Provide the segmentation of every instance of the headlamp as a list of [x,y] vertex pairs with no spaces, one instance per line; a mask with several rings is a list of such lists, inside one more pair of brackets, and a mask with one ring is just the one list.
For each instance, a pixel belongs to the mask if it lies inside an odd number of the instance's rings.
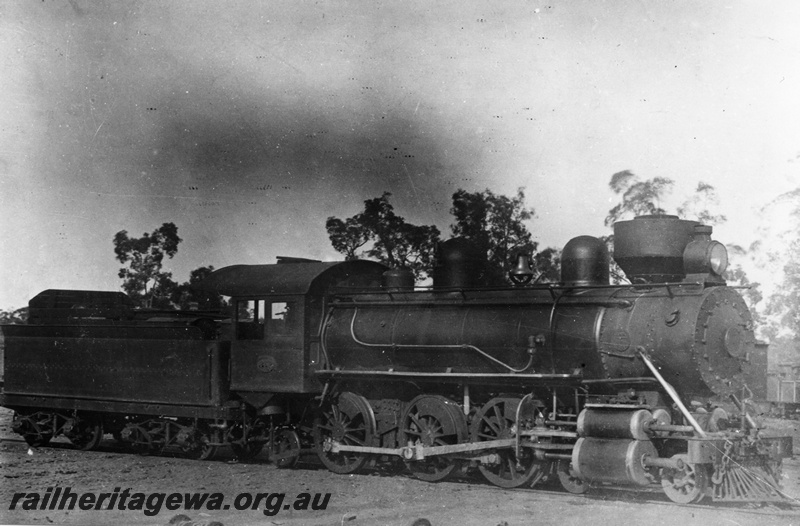
[[728,266],[728,255],[726,247],[722,243],[715,241],[711,241],[706,251],[708,265],[711,271],[720,277],[726,270]]

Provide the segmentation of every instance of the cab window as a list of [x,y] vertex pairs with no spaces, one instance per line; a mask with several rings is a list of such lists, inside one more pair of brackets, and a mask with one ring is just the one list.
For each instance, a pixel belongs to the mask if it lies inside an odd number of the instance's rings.
[[259,340],[264,338],[266,308],[268,304],[263,300],[238,300],[236,308],[236,331],[237,339],[242,340]]
[[301,337],[302,327],[302,315],[299,302],[293,301],[239,300],[237,304],[237,340],[267,340],[276,343],[288,343]]
[[269,326],[269,335],[282,335],[291,334],[296,316],[293,310],[295,306],[294,303],[280,302],[271,303]]

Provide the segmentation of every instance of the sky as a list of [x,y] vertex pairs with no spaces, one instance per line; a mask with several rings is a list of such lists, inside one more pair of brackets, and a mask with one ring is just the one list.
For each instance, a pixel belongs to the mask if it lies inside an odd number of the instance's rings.
[[676,181],[672,205],[690,196],[700,180],[715,186],[727,222],[714,230],[716,240],[747,245],[764,234],[766,211],[777,196],[800,187],[800,2],[775,2],[545,1],[346,1],[334,2],[7,0],[0,5],[0,306],[17,309],[45,288],[120,290],[111,238],[122,229],[137,237],[173,221],[183,241],[176,256],[164,265],[179,282],[198,266],[270,263],[282,255],[337,260],[324,229],[327,216],[349,217],[363,208],[363,201],[389,191],[396,212],[415,224],[435,224],[447,235],[451,195],[458,189],[513,195],[521,186],[537,216],[528,225],[539,245],[561,247],[574,235],[607,235],[604,218],[619,199],[607,186],[612,174],[629,169],[641,178],[668,177]]

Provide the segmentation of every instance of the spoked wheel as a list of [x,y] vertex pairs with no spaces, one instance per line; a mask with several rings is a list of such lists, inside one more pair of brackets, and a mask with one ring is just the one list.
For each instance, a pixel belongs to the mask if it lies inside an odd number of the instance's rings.
[[570,461],[561,461],[556,464],[557,475],[560,483],[563,488],[570,493],[577,494],[583,494],[589,489],[589,485],[575,474],[570,465]]
[[153,452],[154,447],[151,435],[144,426],[136,425],[128,425],[121,431],[121,437],[127,446],[137,453],[143,455],[147,455]]
[[699,464],[689,464],[687,454],[677,454],[671,458],[677,461],[684,468],[676,470],[666,468],[661,470],[661,476],[662,488],[669,499],[676,503],[685,504],[698,502],[704,498],[708,484],[708,479],[706,466]]
[[277,434],[274,450],[274,460],[277,467],[283,469],[294,467],[299,459],[301,446],[299,437],[296,432],[290,429],[283,429]]
[[263,448],[263,443],[259,442],[252,442],[240,443],[232,443],[231,448],[236,457],[240,460],[248,460],[257,456]]
[[369,457],[365,454],[354,452],[345,452],[331,453],[330,448],[330,442],[334,441],[344,445],[363,446],[371,446],[375,434],[376,426],[374,414],[367,400],[362,396],[349,392],[343,392],[331,404],[324,408],[314,425],[314,438],[319,457],[325,466],[332,472],[343,474],[353,473],[363,467]]
[[79,449],[84,451],[95,450],[100,444],[103,437],[103,429],[102,425],[99,421],[78,419],[74,423],[72,429],[66,435],[73,445]]
[[[468,436],[467,425],[461,408],[453,402],[441,396],[421,395],[411,401],[401,420],[400,443],[404,445],[443,446],[465,442]],[[421,460],[409,460],[406,464],[415,477],[428,482],[434,482],[443,480],[452,474],[461,464],[457,461],[442,454]]]
[[[497,458],[497,462],[492,464],[479,464],[479,470],[489,483],[505,488],[516,488],[531,482],[537,475],[541,476],[543,471],[541,463],[534,458],[533,451],[529,448],[522,448],[520,459],[515,455],[514,447],[493,451]],[[515,423],[517,407],[521,400],[517,398],[494,398],[484,405],[475,417],[472,424],[470,432],[471,441],[476,442],[514,438],[512,428]]]
[[186,457],[197,460],[210,460],[214,458],[218,450],[218,446],[212,445],[209,443],[211,442],[210,438],[206,433],[198,432],[192,441],[181,447],[181,451]]
[[[231,431],[231,448],[235,456],[240,460],[248,460],[257,456],[262,450],[264,445],[263,441],[252,440],[253,437],[259,434],[253,431],[258,426],[248,424],[247,429],[241,424],[237,424]],[[258,424],[257,420],[252,422]]]

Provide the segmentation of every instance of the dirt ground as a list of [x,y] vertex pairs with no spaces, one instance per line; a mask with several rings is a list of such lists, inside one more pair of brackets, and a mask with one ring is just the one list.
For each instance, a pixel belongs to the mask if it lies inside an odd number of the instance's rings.
[[[230,460],[196,461],[173,456],[141,456],[117,450],[109,436],[99,451],[79,452],[61,438],[44,448],[31,449],[10,430],[10,412],[0,408],[0,524],[166,524],[178,514],[184,514],[196,524],[211,524],[214,520],[226,525],[371,525],[422,526],[428,523],[417,519],[426,519],[433,526],[455,525],[472,526],[557,525],[563,526],[592,524],[613,525],[800,525],[800,459],[792,459],[784,464],[784,489],[795,501],[788,505],[674,505],[659,491],[636,492],[594,487],[584,496],[570,495],[554,487],[510,491],[491,486],[476,477],[454,482],[430,484],[402,475],[393,477],[383,474],[335,475],[319,467],[311,458],[298,469],[281,470],[259,458],[243,464]],[[23,510],[19,502],[15,510],[8,510],[15,493],[47,492],[47,488],[59,486],[80,494],[120,491],[131,487],[131,493],[220,492],[230,509],[211,510],[171,511],[163,507],[152,517],[139,510]],[[264,515],[265,506],[239,511],[229,504],[241,493],[285,493],[285,502],[293,502],[299,494],[332,494],[325,510],[298,510],[272,504],[276,515]],[[783,430],[800,436],[800,422],[782,422]]]

